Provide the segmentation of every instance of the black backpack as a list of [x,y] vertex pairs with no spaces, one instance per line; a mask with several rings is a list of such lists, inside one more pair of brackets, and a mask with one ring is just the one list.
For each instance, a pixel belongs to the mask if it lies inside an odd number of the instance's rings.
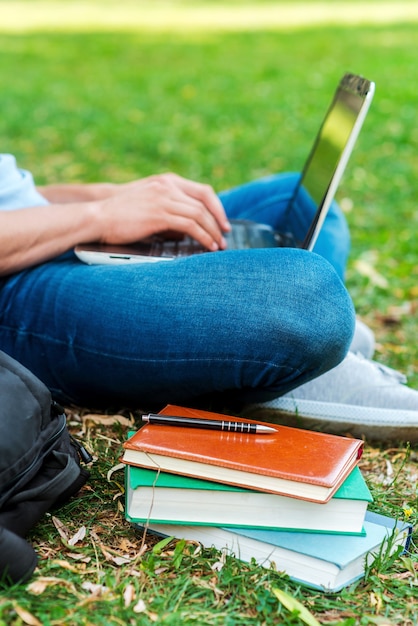
[[80,467],[80,459],[89,463],[92,459],[81,445],[72,438],[68,432],[64,410],[52,400],[50,392],[44,384],[26,368],[0,350],[0,583],[6,584],[24,581],[30,577],[37,564],[36,554],[32,547],[24,538],[46,512],[63,504],[83,486],[89,477],[89,472]]

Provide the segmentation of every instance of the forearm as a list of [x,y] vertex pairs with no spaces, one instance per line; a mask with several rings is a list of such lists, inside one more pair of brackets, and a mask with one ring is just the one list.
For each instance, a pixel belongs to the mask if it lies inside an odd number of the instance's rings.
[[131,243],[157,233],[172,231],[187,235],[195,239],[209,250],[215,251],[227,247],[222,233],[230,229],[222,204],[211,187],[167,173],[119,185],[98,184],[88,185],[57,185],[39,188],[40,192],[52,203],[48,205],[9,211],[0,211],[0,275],[6,275],[55,257],[71,249],[77,244],[92,241],[117,244]]
[[113,196],[117,192],[119,185],[108,183],[91,183],[87,184],[58,184],[43,186],[38,186],[37,189],[49,202],[55,204],[79,202],[86,202],[100,200]]
[[55,257],[71,249],[78,243],[97,239],[100,235],[100,225],[98,219],[98,208],[96,203],[75,203],[71,204],[42,206],[12,211],[0,212],[0,275],[6,275]]

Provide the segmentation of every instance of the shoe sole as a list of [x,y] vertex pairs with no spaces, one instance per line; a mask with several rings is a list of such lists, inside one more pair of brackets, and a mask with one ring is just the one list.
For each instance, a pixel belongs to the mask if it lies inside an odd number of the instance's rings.
[[247,417],[254,417],[275,423],[337,434],[349,434],[357,438],[362,438],[372,441],[389,441],[418,443],[418,413],[411,411],[399,411],[391,409],[378,409],[369,407],[286,398],[278,398],[273,401],[250,405],[246,407],[243,414]]

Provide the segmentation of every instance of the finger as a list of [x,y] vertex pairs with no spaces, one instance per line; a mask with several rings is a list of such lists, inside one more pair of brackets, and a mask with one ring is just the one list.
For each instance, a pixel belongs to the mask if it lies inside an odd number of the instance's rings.
[[183,215],[177,215],[172,224],[172,228],[190,237],[198,242],[205,248],[210,251],[215,251],[226,248],[226,242],[221,234],[220,240],[217,236],[215,237],[205,228],[200,225],[197,221]]
[[186,179],[177,175],[173,175],[178,182],[183,191],[203,204],[214,217],[221,229],[225,232],[230,230],[230,225],[223,206],[217,195],[211,186]]
[[[174,174],[160,175],[157,180],[153,178],[153,184],[164,187],[158,194],[160,206],[165,217],[166,228],[172,228],[174,223],[178,221],[178,217],[183,218],[181,223],[186,233],[201,241],[203,235],[203,244],[209,249],[226,249],[226,242],[223,236],[223,231],[215,216],[208,208],[206,203],[202,201],[201,194],[195,193],[201,197],[196,197],[189,192],[198,191],[196,187],[206,187],[205,185],[195,184]],[[209,197],[214,193],[217,203],[219,201],[214,191],[209,188]],[[207,233],[204,237],[202,230]],[[198,227],[194,227],[193,221]]]
[[183,194],[181,198],[177,198],[175,202],[172,202],[170,210],[172,213],[172,227],[174,223],[182,229],[185,233],[194,238],[207,248],[211,250],[227,248],[227,245],[223,233],[214,217],[201,202]]

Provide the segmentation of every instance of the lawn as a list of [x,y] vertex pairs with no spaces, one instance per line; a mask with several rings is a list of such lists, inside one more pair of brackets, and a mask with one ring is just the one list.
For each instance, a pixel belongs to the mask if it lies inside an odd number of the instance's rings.
[[[21,165],[33,171],[38,182],[111,180],[120,181],[168,170],[212,184],[218,190],[279,170],[297,170],[302,165],[340,74],[349,69],[376,80],[376,97],[337,196],[346,211],[352,234],[352,252],[346,279],[359,315],[375,330],[378,341],[376,359],[406,372],[412,385],[418,386],[417,308],[418,298],[416,181],[418,168],[418,130],[416,124],[416,48],[418,21],[416,2],[317,3],[127,2],[5,2],[0,0],[0,87],[2,107],[0,126],[1,151],[15,153]],[[302,619],[284,607],[271,591],[279,586],[303,603],[322,624],[407,625],[418,624],[413,601],[418,586],[416,548],[408,559],[374,564],[363,581],[334,596],[302,589],[281,574],[208,551],[181,542],[153,550],[148,538],[145,543],[123,519],[123,472],[107,473],[117,462],[121,444],[137,413],[123,412],[122,424],[110,424],[100,417],[94,420],[82,419],[94,407],[68,408],[70,425],[75,434],[80,432],[97,459],[93,467],[93,480],[79,498],[55,514],[66,526],[59,535],[55,518],[47,516],[33,533],[32,540],[42,560],[32,584],[5,591],[0,602],[0,625],[127,624],[301,625]],[[362,468],[375,497],[373,509],[417,521],[417,450],[394,442],[378,447],[367,444]],[[85,526],[86,536],[69,546],[68,539]]]

